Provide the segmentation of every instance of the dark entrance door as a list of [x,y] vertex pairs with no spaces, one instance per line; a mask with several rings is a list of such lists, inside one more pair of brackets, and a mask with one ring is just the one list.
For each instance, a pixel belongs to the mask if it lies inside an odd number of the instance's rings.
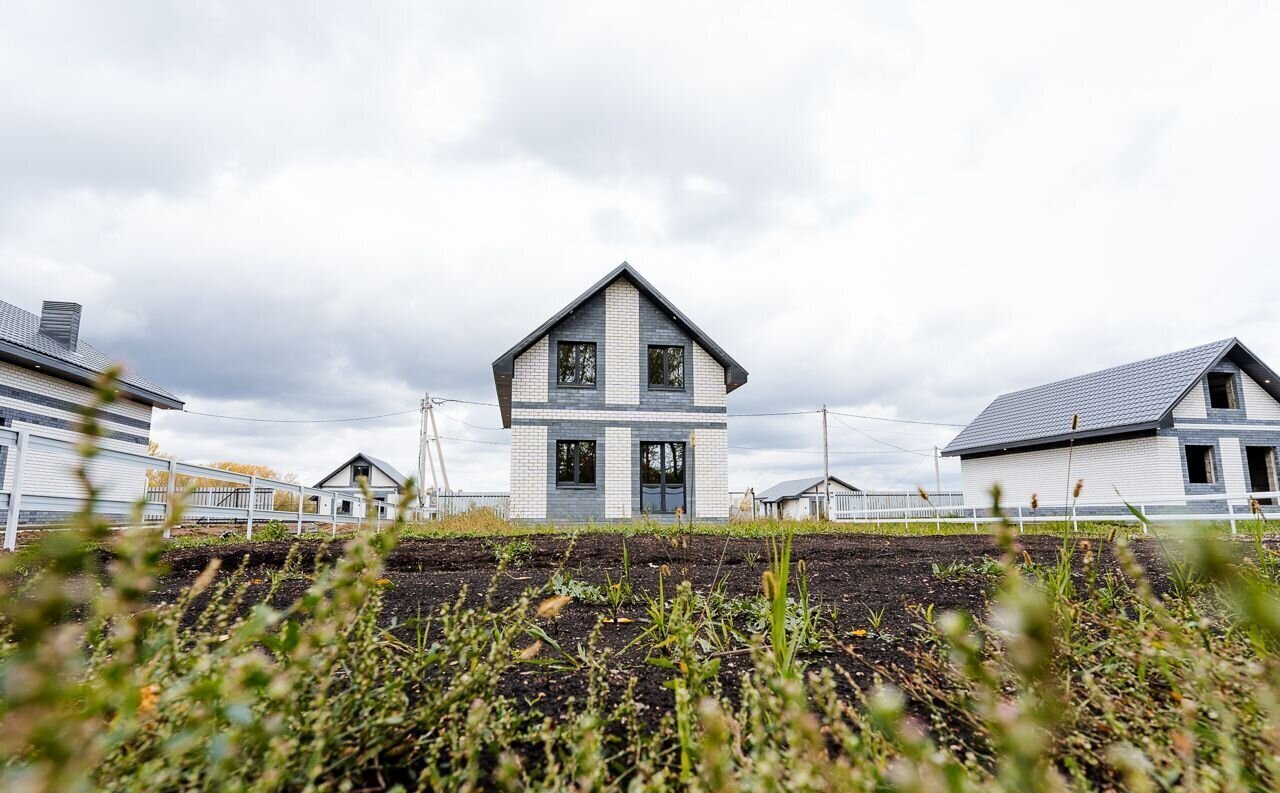
[[[1250,492],[1275,492],[1277,488],[1276,481],[1276,468],[1275,449],[1271,447],[1246,447],[1246,453]],[[1271,498],[1258,499],[1261,504],[1271,505],[1275,504],[1275,499]]]
[[640,447],[640,470],[641,510],[653,513],[673,513],[677,508],[687,512],[685,504],[685,444],[678,442],[641,442]]

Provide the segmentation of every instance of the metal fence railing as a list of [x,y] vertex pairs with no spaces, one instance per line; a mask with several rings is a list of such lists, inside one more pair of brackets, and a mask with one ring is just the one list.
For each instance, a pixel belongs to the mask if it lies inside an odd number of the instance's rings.
[[435,494],[432,498],[434,515],[439,518],[463,514],[473,510],[486,509],[494,511],[498,516],[505,519],[508,515],[510,498],[507,492],[485,492],[469,493],[455,492]]
[[[359,524],[367,518],[380,521],[386,512],[386,503],[354,495],[268,479],[134,452],[100,448],[95,459],[119,469],[137,470],[140,496],[144,501],[142,512],[143,521],[159,521],[180,501],[184,518],[213,522],[244,523],[247,540],[252,538],[255,523],[272,520],[294,524],[296,533],[301,533],[304,522],[331,525],[335,533],[339,524]],[[24,469],[31,450],[65,460],[68,468],[75,465],[80,455],[78,444],[23,428],[16,429],[0,428],[0,448],[6,448],[9,489],[0,493],[0,510],[7,512],[3,548],[14,551],[22,514],[53,513],[69,515],[84,508],[84,497],[24,492],[27,483]],[[184,476],[228,483],[230,489],[256,493],[254,500],[243,496],[236,504],[205,503],[202,497],[186,499],[177,481]],[[97,499],[92,508],[100,515],[129,517],[137,506],[132,499]],[[147,471],[165,471],[167,483],[162,500],[153,501],[143,486]],[[296,509],[287,511],[261,507],[262,491],[268,491],[266,506],[273,507],[272,493],[291,493]],[[409,509],[409,519],[421,519],[428,510]],[[313,511],[306,511],[307,502],[311,502]]]
[[[1280,517],[1280,492],[1255,492],[1196,495],[1132,502],[1057,504],[1039,504],[1036,509],[1020,506],[1003,508],[1004,517],[1023,529],[1027,524],[1068,522],[1077,527],[1080,522],[1100,521],[1141,523],[1144,519],[1152,523],[1185,522],[1208,522],[1229,523],[1233,533],[1237,531],[1239,521],[1255,519],[1254,504],[1266,519],[1273,520]],[[976,530],[980,525],[1000,521],[990,504],[923,504],[870,508],[836,507],[832,513],[833,520],[844,522],[902,524],[956,522],[971,523]]]

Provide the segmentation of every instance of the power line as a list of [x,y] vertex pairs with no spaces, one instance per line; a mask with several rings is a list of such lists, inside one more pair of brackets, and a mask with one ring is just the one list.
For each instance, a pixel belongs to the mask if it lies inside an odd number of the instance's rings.
[[501,407],[496,403],[492,403],[450,398],[436,397],[432,399],[433,404],[438,405],[451,402],[465,404],[492,407]]
[[465,442],[469,443],[500,446],[509,446],[510,442],[491,441],[449,436],[434,436],[436,437],[453,441]]
[[883,417],[846,413],[834,411],[828,411],[832,415],[843,416],[851,418],[899,423],[923,425],[952,428],[963,428],[968,425],[938,422],[922,420],[904,419]]
[[916,452],[897,445],[874,437],[853,426],[846,423],[834,414],[832,414],[836,421],[843,426],[855,432],[872,441],[898,450],[903,452],[925,456],[922,452]]
[[820,413],[820,410],[806,410],[802,411],[774,412],[750,413],[731,413],[725,414],[729,417],[737,418],[742,417],[759,417],[782,416],[805,415],[812,415]]
[[404,415],[418,412],[418,408],[402,411],[375,415],[354,417],[318,419],[283,419],[237,416],[207,413],[185,409],[179,412],[193,415],[223,419],[263,423],[299,424],[335,423],[365,421]]
[[476,429],[490,431],[504,431],[506,428],[498,427],[490,427],[473,424],[453,417],[437,409],[436,412],[441,416],[452,422]]
[[[740,446],[729,445],[729,449],[765,452],[816,454],[823,454],[822,450],[771,448]],[[883,451],[879,450],[830,450],[830,454],[849,455],[888,455],[906,453],[917,454],[922,453],[910,450]]]

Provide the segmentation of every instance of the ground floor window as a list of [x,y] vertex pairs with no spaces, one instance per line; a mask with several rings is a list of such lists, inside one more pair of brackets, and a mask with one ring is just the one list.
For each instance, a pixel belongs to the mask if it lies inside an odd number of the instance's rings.
[[596,442],[592,440],[565,440],[556,442],[556,486],[594,486],[596,482]]
[[[1277,488],[1277,479],[1275,449],[1271,447],[1258,447],[1250,446],[1245,449],[1250,492],[1258,493],[1263,492],[1274,492]],[[1276,499],[1269,497],[1258,498],[1260,504],[1269,505],[1274,505]]]
[[1214,461],[1213,446],[1203,445],[1186,445],[1185,450],[1189,480],[1190,484],[1212,484],[1216,482]]
[[685,444],[681,442],[641,442],[640,447],[640,476],[641,510],[653,513],[673,513],[678,508],[686,512],[685,461]]

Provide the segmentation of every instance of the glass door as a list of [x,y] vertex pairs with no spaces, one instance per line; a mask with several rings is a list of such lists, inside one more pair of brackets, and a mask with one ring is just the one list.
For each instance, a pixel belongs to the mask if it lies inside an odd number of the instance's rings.
[[685,444],[681,442],[641,442],[640,447],[640,476],[641,510],[653,513],[674,513],[677,508],[686,511],[685,454]]

